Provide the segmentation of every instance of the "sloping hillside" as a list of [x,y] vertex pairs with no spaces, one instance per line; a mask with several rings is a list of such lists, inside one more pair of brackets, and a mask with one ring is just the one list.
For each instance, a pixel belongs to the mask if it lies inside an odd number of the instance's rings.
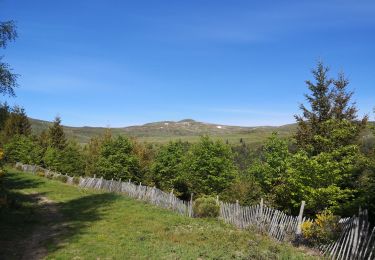
[[215,219],[208,220],[183,217],[167,210],[162,209],[119,195],[91,190],[85,190],[56,181],[11,170],[5,175],[4,184],[7,189],[10,205],[0,212],[0,259],[164,259],[314,259],[290,245],[278,243],[266,237],[261,236],[249,231],[240,231]]
[[[194,142],[202,135],[207,134],[216,138],[227,140],[232,143],[238,143],[241,138],[248,143],[260,143],[273,132],[277,131],[282,136],[290,136],[295,130],[295,124],[287,125],[276,127],[269,126],[251,127],[232,126],[199,122],[189,119],[178,121],[165,121],[150,123],[142,125],[119,128],[111,128],[113,135],[123,134],[137,138],[142,141],[157,143],[163,143],[175,139],[180,139]],[[106,128],[102,127],[76,127],[64,126],[65,132],[69,138],[73,138],[82,143],[87,143],[91,136],[103,134]],[[38,133],[47,129],[51,122],[34,119],[30,119],[34,133]]]

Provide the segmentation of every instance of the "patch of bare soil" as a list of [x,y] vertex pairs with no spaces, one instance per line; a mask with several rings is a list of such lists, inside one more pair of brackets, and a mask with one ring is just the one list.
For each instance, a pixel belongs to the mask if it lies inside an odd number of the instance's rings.
[[56,239],[60,234],[61,236],[64,226],[62,223],[63,215],[59,212],[57,204],[45,197],[39,194],[33,194],[37,202],[40,206],[40,212],[38,212],[40,216],[40,222],[44,223],[36,226],[30,236],[25,238],[23,243],[24,247],[22,257],[21,259],[29,260],[40,259],[44,258],[47,254],[46,242]]

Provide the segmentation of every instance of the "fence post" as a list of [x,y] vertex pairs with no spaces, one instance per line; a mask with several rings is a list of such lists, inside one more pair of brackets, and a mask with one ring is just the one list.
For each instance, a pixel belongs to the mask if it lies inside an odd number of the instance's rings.
[[217,194],[216,199],[216,203],[219,204],[219,196]]
[[169,202],[171,208],[172,206],[172,198],[174,189],[172,187],[172,189],[169,196]]
[[302,231],[301,229],[302,219],[304,209],[305,205],[305,201],[302,201],[299,213],[298,219],[298,223],[296,233],[296,235],[300,235]]
[[189,217],[192,217],[193,215],[193,193],[191,193],[190,204],[189,213]]

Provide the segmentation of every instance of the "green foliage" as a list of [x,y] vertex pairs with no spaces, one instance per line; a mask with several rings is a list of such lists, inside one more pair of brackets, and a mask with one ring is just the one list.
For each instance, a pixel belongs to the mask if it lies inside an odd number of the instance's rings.
[[[305,95],[311,109],[306,108],[303,104],[300,107],[302,111],[302,116],[296,116],[298,127],[297,132],[295,137],[297,142],[298,147],[314,155],[326,151],[326,142],[332,142],[331,138],[334,134],[335,147],[351,144],[358,139],[360,132],[365,128],[367,121],[367,115],[361,120],[357,120],[357,109],[354,104],[350,104],[353,92],[347,91],[348,81],[343,74],[339,74],[338,79],[334,80],[328,77],[328,68],[319,62],[315,70],[312,71],[316,82],[306,81],[308,87],[312,95]],[[341,132],[342,125],[346,130],[350,129],[350,132]]]
[[65,183],[67,182],[67,176],[63,175],[60,175],[56,177],[57,180],[62,182]]
[[73,179],[73,184],[78,185],[80,180],[80,177],[78,177],[74,176]]
[[62,155],[62,151],[52,147],[48,147],[45,151],[43,160],[46,167],[54,171],[60,171],[62,167],[61,168]]
[[247,174],[247,175],[236,178],[230,185],[220,196],[220,200],[234,203],[238,200],[241,205],[253,205],[259,202],[260,198],[264,197],[265,195],[257,179],[251,174]]
[[183,185],[184,181],[182,173],[182,167],[188,148],[187,144],[180,141],[174,141],[176,142],[171,142],[166,145],[161,147],[156,154],[155,159],[152,165],[152,174],[155,185],[163,190],[169,191],[172,189],[174,189],[178,196],[182,194],[182,193],[186,192],[186,185]]
[[[0,94],[12,96],[15,96],[15,92],[14,90],[17,86],[17,75],[11,72],[12,71],[8,63],[1,62],[2,56],[0,54]],[[5,48],[8,42],[13,40],[17,37],[17,33],[16,28],[14,21],[8,21],[4,22],[0,22],[0,48]]]
[[63,150],[65,148],[66,144],[66,139],[65,135],[64,130],[61,124],[61,119],[60,117],[56,117],[54,121],[52,126],[48,128],[48,135],[51,148],[52,147],[59,150]]
[[128,179],[138,182],[142,181],[142,178],[139,164],[139,160],[134,153],[133,148],[133,144],[130,139],[121,136],[104,141],[101,147],[99,159],[97,165],[99,172],[99,176],[102,176],[107,179],[112,179],[110,178],[127,180]]
[[287,183],[290,191],[292,205],[296,209],[302,200],[306,200],[306,209],[312,213],[323,210],[325,208],[329,208],[333,210],[338,210],[343,203],[351,200],[355,194],[355,189],[349,185],[356,170],[358,157],[360,158],[358,147],[354,145],[350,145],[335,150],[331,152],[326,152],[310,157],[306,152],[301,151],[292,156]]
[[[372,224],[375,220],[375,157],[366,158],[367,162],[361,164],[365,166],[358,178],[359,179],[355,182],[358,193],[358,195],[355,200],[353,204],[356,205],[361,205],[362,208],[368,209],[369,215],[369,219]],[[359,208],[352,208],[351,211],[355,212]]]
[[61,172],[66,173],[70,175],[83,175],[84,173],[84,164],[81,147],[75,142],[70,140],[62,152],[62,167]]
[[290,192],[288,192],[289,188],[287,184],[289,176],[288,171],[290,163],[291,155],[288,150],[288,143],[284,140],[279,138],[275,132],[266,142],[263,148],[262,159],[252,165],[249,169],[250,176],[254,176],[259,182],[269,204],[273,204],[273,206],[283,209],[290,209]]
[[205,218],[206,217],[215,218],[219,216],[220,208],[214,197],[201,197],[194,201],[194,209],[193,207],[194,216],[197,217]]
[[70,141],[63,150],[58,149],[53,147],[48,147],[44,155],[44,162],[46,166],[52,170],[66,174],[73,175],[83,175],[84,171],[84,165],[82,153],[80,148],[76,142]]
[[4,147],[7,162],[13,163],[18,162],[23,162],[21,163],[40,165],[42,160],[43,152],[40,146],[30,137],[22,135],[16,135],[7,142]]
[[233,154],[229,146],[220,141],[214,141],[207,136],[202,136],[200,142],[193,145],[187,154],[183,164],[183,170],[191,191],[198,196],[203,194],[208,195],[218,194],[222,192],[227,188],[228,188],[236,176],[236,169],[233,162]]
[[[293,154],[289,152],[286,141],[280,139],[274,134],[264,146],[263,154],[263,158],[249,169],[250,173],[259,181],[266,196],[265,199],[276,207],[285,210],[291,210],[296,214],[302,200],[306,200],[306,212],[312,214],[327,208],[337,212],[343,211],[344,205],[352,202],[356,193],[356,188],[353,184],[360,169],[359,159],[362,158],[357,145],[349,145],[331,148],[327,152],[323,152],[312,156],[308,152],[301,150]],[[335,135],[330,139],[335,141]]]
[[10,111],[9,115],[8,115],[4,126],[3,133],[5,140],[9,140],[11,138],[16,135],[25,135],[27,136],[31,134],[31,126],[25,111],[22,107],[14,106]]
[[89,142],[84,148],[83,154],[84,152],[85,170],[85,175],[89,176],[93,176],[94,174],[98,174],[99,171],[97,165],[98,160],[100,155],[100,151],[102,142],[102,139],[98,137],[92,137]]
[[4,103],[0,103],[0,131],[2,131],[4,129],[6,120],[7,120],[10,114],[11,110],[8,104],[6,102]]
[[155,150],[152,144],[140,143],[137,139],[133,138],[132,137],[133,151],[134,155],[139,159],[139,172],[140,170],[139,176],[142,176],[143,182],[145,184],[149,186],[155,186],[155,182],[153,180],[152,165],[155,155]]
[[304,238],[307,239],[308,243],[313,245],[328,244],[336,240],[340,234],[341,228],[339,222],[340,217],[334,215],[331,211],[326,209],[316,215],[316,219],[312,222],[308,221],[304,222],[301,227]]

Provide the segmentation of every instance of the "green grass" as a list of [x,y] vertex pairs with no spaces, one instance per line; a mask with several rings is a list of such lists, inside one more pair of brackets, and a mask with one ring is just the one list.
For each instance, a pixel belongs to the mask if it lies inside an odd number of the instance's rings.
[[[10,200],[13,201],[9,208],[0,210],[0,244],[5,245],[0,248],[0,256],[6,259],[20,258],[26,242],[33,232],[42,226],[46,227],[52,223],[59,226],[62,232],[53,238],[43,242],[41,246],[45,246],[48,250],[47,259],[223,259],[302,259],[311,258],[289,244],[282,244],[249,231],[241,231],[214,219],[193,219],[181,216],[167,210],[130,199],[125,196],[82,189],[45,178],[10,170],[4,180],[4,184],[8,191]],[[49,219],[42,213],[44,209],[32,198],[36,193],[41,194],[54,202],[62,217],[54,219]]]

